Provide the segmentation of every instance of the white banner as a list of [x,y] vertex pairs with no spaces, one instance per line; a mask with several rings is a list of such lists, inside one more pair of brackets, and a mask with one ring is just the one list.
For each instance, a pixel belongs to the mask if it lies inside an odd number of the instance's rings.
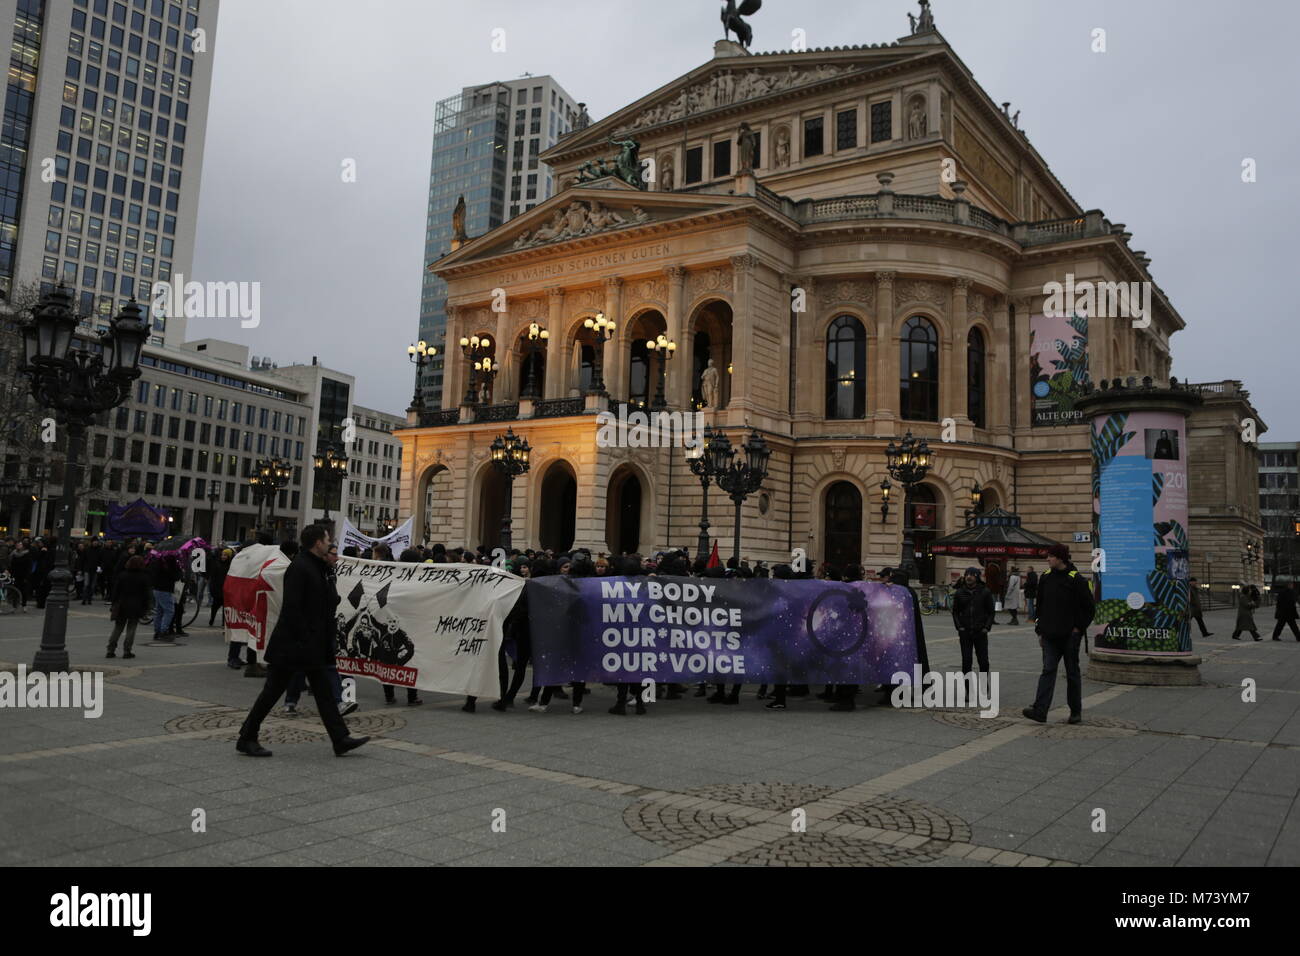
[[252,649],[261,652],[277,622],[282,602],[284,573],[290,562],[277,545],[249,545],[235,555],[226,576],[223,591],[224,636],[226,641],[248,643]]
[[381,538],[372,538],[360,532],[348,519],[344,518],[342,524],[342,532],[338,542],[340,551],[348,547],[357,547],[359,552],[371,548],[378,544],[386,544],[396,558],[404,550],[411,547],[413,523],[413,518],[409,518],[400,526],[388,535]]
[[502,624],[524,588],[525,580],[497,568],[463,564],[380,562],[341,557],[335,567],[337,589],[341,598],[336,617],[337,669],[341,675],[368,676],[387,684],[455,694],[496,698],[500,694],[496,659],[502,642]]

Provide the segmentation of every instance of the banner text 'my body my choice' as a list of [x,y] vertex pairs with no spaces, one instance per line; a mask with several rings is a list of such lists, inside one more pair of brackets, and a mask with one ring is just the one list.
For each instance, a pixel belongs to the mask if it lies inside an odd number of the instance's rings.
[[602,668],[611,675],[626,674],[630,680],[664,671],[680,674],[745,674],[745,658],[741,650],[742,615],[740,608],[713,606],[717,586],[687,582],[660,582],[652,580],[614,580],[601,582],[601,640],[606,650],[602,656]]

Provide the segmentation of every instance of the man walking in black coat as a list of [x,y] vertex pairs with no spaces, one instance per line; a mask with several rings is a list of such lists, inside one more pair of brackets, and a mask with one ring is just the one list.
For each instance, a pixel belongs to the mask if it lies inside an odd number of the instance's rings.
[[1288,626],[1296,639],[1300,642],[1300,632],[1297,628],[1297,600],[1292,584],[1284,583],[1279,585],[1275,608],[1276,625],[1272,636],[1274,640],[1280,640],[1280,635],[1284,626]]
[[978,660],[979,668],[986,676],[990,673],[988,646],[988,634],[994,622],[995,606],[993,594],[980,578],[980,568],[972,566],[967,569],[961,585],[954,594],[952,610],[954,625],[958,631],[963,673],[971,673],[973,656]]
[[335,754],[341,756],[367,742],[369,737],[353,738],[338,711],[329,669],[335,662],[335,608],[339,601],[336,589],[331,585],[326,557],[332,544],[329,529],[319,525],[309,525],[300,535],[301,549],[285,572],[283,601],[279,618],[269,640],[265,655],[267,677],[262,691],[241,728],[236,750],[248,756],[269,757],[271,752],[261,746],[257,739],[261,724],[288,687],[295,671],[303,671],[311,687],[320,716],[333,744]]
[[1082,718],[1082,687],[1078,656],[1083,636],[1094,615],[1095,608],[1090,586],[1071,564],[1069,549],[1060,543],[1049,547],[1047,560],[1050,570],[1041,576],[1038,583],[1037,632],[1043,652],[1043,664],[1034,705],[1023,710],[1023,716],[1038,722],[1045,722],[1053,698],[1059,662],[1065,661],[1069,723],[1078,725]]

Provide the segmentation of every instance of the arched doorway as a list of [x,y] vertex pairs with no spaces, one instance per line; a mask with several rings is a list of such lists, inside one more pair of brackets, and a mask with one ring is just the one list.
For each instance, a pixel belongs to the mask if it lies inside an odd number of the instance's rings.
[[539,520],[538,531],[539,547],[560,553],[572,549],[576,528],[577,481],[572,469],[566,461],[556,461],[547,469],[542,479],[539,491]]
[[727,407],[731,393],[731,375],[728,370],[732,362],[732,334],[733,314],[731,306],[723,300],[711,300],[699,306],[688,328],[691,345],[691,398],[697,408],[702,400],[701,378],[711,359],[719,373],[719,407]]
[[506,510],[507,480],[497,467],[489,466],[484,472],[481,481],[479,495],[479,512],[478,541],[490,552],[501,544],[501,523]]
[[611,476],[607,498],[606,533],[610,553],[616,555],[636,552],[640,546],[643,503],[643,491],[642,482],[634,470],[623,465]]
[[456,514],[453,502],[453,476],[449,469],[442,465],[435,465],[425,472],[418,491],[413,501],[413,509],[417,516],[418,527],[414,539],[428,544],[443,543],[449,546],[459,542],[460,535],[453,524]]
[[825,490],[823,507],[825,548],[824,561],[840,569],[849,564],[859,564],[861,559],[862,497],[858,488],[849,481],[838,481]]
[[630,342],[628,359],[627,400],[634,404],[648,406],[654,398],[657,392],[659,368],[663,358],[647,348],[647,342],[666,332],[667,324],[661,313],[655,309],[638,314],[628,325],[627,337]]
[[930,551],[930,546],[938,534],[938,504],[934,490],[924,484],[913,487],[907,497],[904,510],[904,534],[910,533],[915,551],[918,555],[915,559],[920,584],[935,584],[935,560]]
[[527,329],[518,337],[515,352],[519,358],[518,397],[523,398],[539,399],[545,395],[545,385],[547,350],[548,341],[543,340],[531,341]]

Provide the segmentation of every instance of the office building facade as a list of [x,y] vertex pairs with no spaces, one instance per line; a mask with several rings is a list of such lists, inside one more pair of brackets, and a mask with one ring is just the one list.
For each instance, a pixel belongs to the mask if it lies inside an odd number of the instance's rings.
[[404,417],[354,405],[352,412],[356,439],[347,449],[349,465],[347,517],[358,530],[371,536],[382,537],[395,528],[406,515],[399,516],[397,509],[400,491],[402,444],[392,431],[407,425]]

